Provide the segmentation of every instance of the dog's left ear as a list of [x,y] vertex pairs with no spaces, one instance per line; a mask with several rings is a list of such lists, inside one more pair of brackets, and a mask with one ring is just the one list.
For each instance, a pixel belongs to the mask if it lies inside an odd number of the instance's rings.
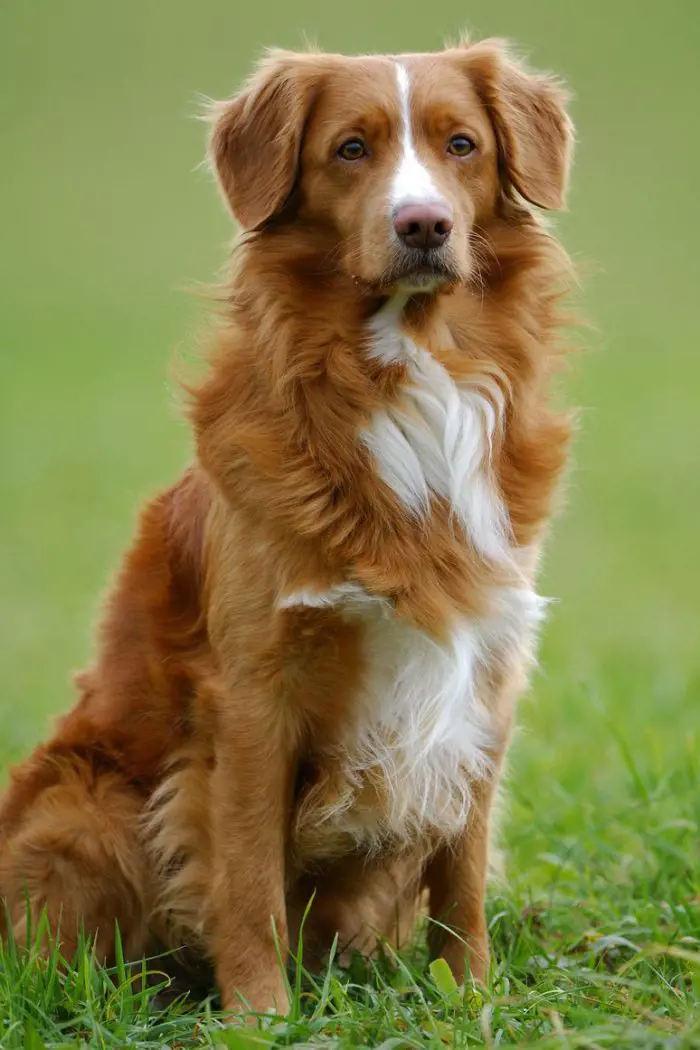
[[242,92],[232,100],[213,104],[211,112],[210,158],[222,192],[234,216],[245,230],[257,230],[285,207],[297,179],[304,128],[313,97],[316,80],[313,56],[281,51],[270,51],[262,61]]
[[498,40],[486,40],[473,45],[465,44],[461,50],[462,61],[491,117],[498,139],[502,177],[506,191],[512,186],[527,201],[545,209],[560,209],[564,206],[574,142],[573,126],[566,109],[570,95],[559,81],[547,75],[529,73],[509,57],[506,45]]

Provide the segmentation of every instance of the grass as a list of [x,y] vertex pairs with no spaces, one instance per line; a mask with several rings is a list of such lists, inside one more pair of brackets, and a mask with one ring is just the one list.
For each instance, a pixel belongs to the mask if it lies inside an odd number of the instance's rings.
[[539,891],[533,891],[533,868],[490,899],[489,916],[495,962],[488,990],[458,989],[445,965],[426,966],[420,944],[401,958],[389,955],[372,964],[358,958],[344,971],[330,963],[326,973],[315,979],[303,971],[303,950],[291,982],[293,1007],[288,1018],[258,1018],[254,1028],[224,1028],[212,1001],[199,1004],[179,1000],[162,1010],[156,999],[168,989],[157,960],[130,967],[120,958],[113,970],[97,966],[86,943],[70,966],[61,966],[57,952],[45,963],[36,952],[43,930],[26,946],[6,945],[0,956],[0,1045],[7,1048],[106,1046],[221,1046],[241,1050],[263,1045],[351,1047],[463,1047],[474,1046],[655,1048],[700,1046],[700,941],[698,937],[698,757],[689,750],[673,775],[651,779],[648,771],[631,765],[631,790],[623,801],[609,804],[580,834],[573,834],[568,815],[577,801],[557,791],[544,819],[518,796],[515,809],[534,844]]
[[419,944],[400,961],[386,959],[369,971],[332,968],[319,985],[301,974],[291,1018],[261,1021],[260,1032],[222,1029],[213,1003],[159,1005],[157,968],[99,970],[86,945],[73,966],[42,963],[30,945],[0,947],[0,1047],[259,1045],[399,1046],[700,1047],[700,741],[700,575],[697,556],[700,354],[697,172],[700,6],[636,0],[534,3],[445,0],[436,12],[359,0],[348,6],[275,0],[246,8],[218,0],[156,4],[37,0],[0,8],[0,88],[3,156],[0,273],[0,436],[3,452],[0,470],[0,771],[40,739],[50,717],[72,702],[67,673],[90,659],[90,624],[100,591],[128,539],[139,500],[173,477],[189,453],[186,432],[173,422],[170,360],[191,353],[203,313],[197,301],[178,290],[189,280],[209,280],[221,259],[226,226],[212,187],[195,167],[203,151],[195,95],[230,92],[263,42],[294,46],[306,31],[330,49],[400,49],[433,47],[468,20],[479,32],[511,35],[532,53],[533,62],[565,73],[575,88],[580,147],[569,214],[559,223],[565,240],[585,270],[585,302],[602,335],[572,373],[568,399],[584,408],[566,512],[554,530],[541,591],[556,597],[531,693],[522,704],[503,824],[507,876],[488,901],[495,964],[487,992],[456,993],[445,974],[426,970]]

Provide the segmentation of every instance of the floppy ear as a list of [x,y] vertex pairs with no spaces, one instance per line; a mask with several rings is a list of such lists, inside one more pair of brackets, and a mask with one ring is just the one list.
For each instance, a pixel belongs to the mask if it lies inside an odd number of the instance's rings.
[[315,83],[304,57],[291,52],[273,51],[268,54],[242,92],[230,101],[215,103],[212,109],[212,130],[210,142],[210,157],[223,194],[235,217],[244,229],[253,230],[259,228],[283,208],[295,184],[305,123],[311,103]]
[[508,56],[507,48],[502,41],[486,40],[473,45],[467,45],[464,52],[469,73],[490,113],[496,132],[506,192],[512,187],[529,202],[546,209],[559,209],[564,206],[574,142],[573,126],[565,108],[570,96],[561,83],[554,78],[546,75],[528,73]]

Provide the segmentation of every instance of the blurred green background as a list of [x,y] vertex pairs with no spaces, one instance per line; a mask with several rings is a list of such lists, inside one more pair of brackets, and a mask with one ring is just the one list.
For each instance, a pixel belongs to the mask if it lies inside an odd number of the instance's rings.
[[87,661],[97,599],[131,534],[138,502],[174,476],[189,456],[189,435],[177,417],[174,361],[194,358],[207,308],[186,287],[209,280],[224,260],[230,227],[207,172],[200,168],[205,130],[195,119],[199,95],[231,94],[263,44],[299,46],[306,37],[333,51],[434,49],[467,24],[475,34],[511,36],[537,66],[557,70],[577,95],[573,110],[580,142],[569,212],[558,222],[563,238],[583,269],[585,310],[597,327],[569,382],[569,399],[583,408],[566,515],[558,522],[545,567],[542,592],[557,596],[532,696],[523,706],[524,732],[515,761],[519,796],[547,800],[553,779],[582,809],[621,791],[639,763],[660,773],[679,761],[697,726],[700,659],[700,422],[698,119],[700,96],[700,4],[695,0],[510,0],[413,4],[357,0],[350,4],[160,0],[4,0],[0,9],[1,274],[0,487],[0,767],[38,739],[51,715],[70,703],[69,672]]

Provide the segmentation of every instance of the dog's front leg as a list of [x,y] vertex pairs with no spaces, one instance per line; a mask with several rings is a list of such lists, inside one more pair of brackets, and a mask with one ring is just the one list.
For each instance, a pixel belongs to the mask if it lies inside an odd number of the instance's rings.
[[461,982],[468,973],[480,983],[486,982],[489,966],[489,950],[485,911],[485,898],[489,856],[489,817],[494,791],[494,784],[483,782],[475,789],[468,825],[457,840],[440,846],[428,863],[426,871],[426,883],[429,889],[431,922],[428,935],[431,958],[444,957],[449,964],[456,979]]
[[286,963],[288,933],[285,898],[285,850],[294,763],[290,735],[279,708],[251,687],[243,701],[222,712],[218,726],[211,797],[214,858],[210,936],[216,974],[224,1011],[286,1012],[289,1004],[285,978],[278,956]]

